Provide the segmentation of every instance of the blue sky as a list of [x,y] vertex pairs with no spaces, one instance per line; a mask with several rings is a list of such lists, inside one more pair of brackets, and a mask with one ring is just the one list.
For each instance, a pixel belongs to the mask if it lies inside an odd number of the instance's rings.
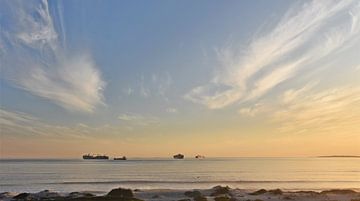
[[[259,138],[268,140],[267,149],[285,142],[296,143],[319,140],[326,133],[340,139],[344,145],[359,132],[360,106],[358,97],[360,68],[359,51],[359,26],[360,6],[358,1],[229,1],[225,2],[213,1],[38,1],[0,1],[1,116],[1,132],[5,156],[21,157],[33,154],[29,144],[23,145],[25,150],[15,151],[9,147],[16,144],[18,139],[38,139],[39,152],[46,151],[52,156],[60,156],[59,150],[51,150],[43,144],[55,143],[64,145],[71,140],[87,140],[89,145],[69,151],[65,156],[73,156],[87,150],[100,139],[110,146],[105,149],[98,145],[97,150],[111,153],[126,152],[135,155],[141,155],[130,147],[136,141],[155,155],[164,155],[171,148],[157,149],[161,145],[176,140],[185,141],[196,139],[194,143],[205,138],[204,145],[197,150],[186,146],[182,149],[189,154],[199,151],[208,152],[212,155],[260,155],[267,152],[258,148],[242,149],[235,151],[224,147],[241,147],[245,141],[251,147]],[[111,148],[119,140],[127,149]],[[349,145],[346,153],[360,152],[357,148]],[[271,155],[290,155],[279,149]],[[223,143],[219,148],[212,148],[214,142]],[[309,153],[298,151],[292,155],[305,155]],[[333,149],[335,145],[330,145],[324,151]],[[331,128],[335,121],[338,126]]]

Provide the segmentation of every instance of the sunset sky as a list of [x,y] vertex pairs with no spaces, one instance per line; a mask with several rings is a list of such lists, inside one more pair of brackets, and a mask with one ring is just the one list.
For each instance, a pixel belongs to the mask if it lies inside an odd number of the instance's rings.
[[356,0],[296,1],[278,0],[240,1],[234,0],[224,1],[206,0],[192,1],[149,1],[141,0],[75,1],[1,0],[0,8],[0,158],[78,158],[85,153],[103,153],[111,156],[148,157],[167,157],[179,152],[191,157],[197,154],[208,156],[299,156],[336,155],[360,155],[360,2]]

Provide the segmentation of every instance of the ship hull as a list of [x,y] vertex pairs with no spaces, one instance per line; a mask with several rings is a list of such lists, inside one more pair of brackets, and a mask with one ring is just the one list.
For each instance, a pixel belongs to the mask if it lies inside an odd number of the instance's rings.
[[176,159],[184,159],[184,155],[180,154],[176,154],[178,155],[174,155],[173,158]]
[[83,158],[85,160],[107,160],[110,158],[107,156],[98,156],[84,155]]

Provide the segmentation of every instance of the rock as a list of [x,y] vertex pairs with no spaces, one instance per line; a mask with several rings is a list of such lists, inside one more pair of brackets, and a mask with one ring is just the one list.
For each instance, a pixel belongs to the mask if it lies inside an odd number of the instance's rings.
[[334,189],[332,190],[326,190],[321,192],[321,194],[326,194],[330,193],[335,194],[353,194],[357,193],[356,191],[348,189]]
[[272,189],[274,190],[269,190],[268,192],[274,195],[281,195],[284,193],[279,189]]
[[1,193],[0,194],[0,200],[7,198],[10,198],[15,196],[10,192],[3,192]]
[[61,195],[60,194],[56,192],[52,192],[48,190],[43,190],[45,191],[41,191],[37,193],[33,194],[33,196],[37,199],[41,200],[42,199],[51,199],[61,197]]
[[260,195],[268,192],[266,191],[268,190],[262,189],[259,190],[252,193],[249,193],[249,195]]
[[80,194],[80,192],[73,192],[69,193],[69,196],[75,196]]
[[28,200],[28,198],[29,198],[31,194],[29,193],[21,193],[13,197],[13,199],[20,200]]
[[202,196],[198,196],[194,197],[194,201],[207,201],[207,198],[206,197],[201,195]]
[[86,192],[81,194],[85,197],[94,197],[96,195]]
[[319,192],[311,191],[297,191],[294,193],[301,194],[308,194],[314,196],[320,194]]
[[133,197],[133,192],[129,189],[117,188],[119,189],[114,189],[109,192],[106,196],[96,196],[90,193],[86,192],[72,192],[65,196],[61,196],[59,193],[47,191],[47,190],[39,192],[39,193],[32,194],[28,193],[21,193],[13,197],[12,200],[17,201],[144,201]]
[[72,192],[66,197],[71,198],[76,198],[83,197],[90,198],[88,197],[93,197],[96,196],[92,194],[87,192]]
[[160,198],[160,196],[159,195],[156,195],[152,196],[152,198]]
[[184,199],[177,200],[180,201],[191,201],[191,199],[186,199],[188,198]]
[[211,196],[216,196],[224,194],[228,194],[230,192],[230,188],[228,186],[224,187],[220,186],[216,186],[212,188],[213,192],[212,191]]
[[215,197],[214,200],[217,201],[230,201],[231,199],[229,197],[225,196],[218,196],[220,197]]
[[119,198],[132,198],[134,197],[133,193],[131,189],[118,188],[116,189],[112,189],[107,195],[108,197]]
[[186,191],[184,194],[185,196],[194,198],[199,196],[203,196],[202,195],[200,191],[193,190],[195,191]]

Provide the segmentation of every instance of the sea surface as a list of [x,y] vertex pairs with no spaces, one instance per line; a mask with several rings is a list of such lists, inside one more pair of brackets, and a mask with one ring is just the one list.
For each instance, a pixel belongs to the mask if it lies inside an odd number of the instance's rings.
[[106,192],[116,187],[128,187],[134,189],[153,189],[157,188],[168,189],[179,189],[208,188],[218,185],[226,185],[233,187],[248,189],[273,188],[279,188],[287,190],[320,190],[338,188],[347,188],[360,190],[360,158],[314,158],[221,158],[191,159],[179,160],[160,158],[143,159],[137,158],[124,161],[102,160],[84,160],[80,159],[58,160],[39,159],[35,160],[4,159],[0,160],[0,192],[37,192],[45,189],[63,192],[83,191]]

